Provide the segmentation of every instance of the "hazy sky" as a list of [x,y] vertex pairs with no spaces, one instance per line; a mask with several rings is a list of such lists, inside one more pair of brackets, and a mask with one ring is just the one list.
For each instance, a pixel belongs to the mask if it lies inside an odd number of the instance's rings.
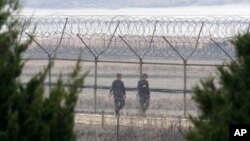
[[178,7],[198,5],[203,5],[208,6],[213,5],[226,5],[249,4],[250,6],[250,0],[21,0],[24,7],[33,8],[133,8],[137,7],[144,8],[153,8],[162,7],[160,8],[169,7]]

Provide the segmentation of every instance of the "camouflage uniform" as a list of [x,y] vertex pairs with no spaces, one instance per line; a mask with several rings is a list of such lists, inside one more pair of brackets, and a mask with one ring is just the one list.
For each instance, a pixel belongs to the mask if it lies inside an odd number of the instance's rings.
[[110,93],[113,93],[115,106],[115,110],[116,114],[119,114],[119,110],[123,108],[125,104],[125,100],[124,96],[126,95],[125,91],[125,87],[123,81],[119,80],[121,79],[117,79],[113,81],[112,84],[111,88],[110,89]]
[[149,84],[147,80],[143,79],[142,79],[138,81],[137,90],[138,88],[139,101],[140,105],[140,109],[143,115],[144,113],[145,115],[145,111],[148,109],[149,105],[150,97],[150,93]]

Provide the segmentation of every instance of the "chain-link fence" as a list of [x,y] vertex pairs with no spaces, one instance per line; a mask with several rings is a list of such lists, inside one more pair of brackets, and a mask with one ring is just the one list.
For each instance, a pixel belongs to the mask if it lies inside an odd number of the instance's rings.
[[23,26],[22,33],[20,36],[21,41],[32,38],[33,42],[22,57],[28,59],[22,75],[22,82],[25,83],[35,73],[41,70],[48,62],[48,60],[54,60],[54,66],[49,72],[47,83],[48,89],[53,85],[61,72],[65,78],[69,72],[71,72],[80,54],[83,62],[83,72],[91,69],[83,87],[83,92],[79,95],[79,99],[76,112],[87,113],[100,113],[104,110],[107,113],[113,113],[114,109],[113,99],[108,97],[110,85],[115,78],[115,74],[119,72],[123,74],[127,93],[126,105],[122,111],[122,115],[133,115],[137,113],[138,105],[138,101],[136,97],[137,91],[136,86],[141,75],[144,71],[149,74],[149,80],[151,91],[151,100],[150,107],[146,114],[154,116],[176,117],[181,116],[185,117],[189,114],[196,114],[196,105],[191,99],[191,87],[198,83],[200,78],[216,75],[216,66],[235,59],[235,53],[230,41],[233,37],[245,32],[249,32],[250,20],[236,17],[199,19],[163,17],[150,17],[144,16],[140,17],[118,16],[113,17],[107,16],[68,16],[30,17],[18,16],[23,23],[29,22],[28,26]]

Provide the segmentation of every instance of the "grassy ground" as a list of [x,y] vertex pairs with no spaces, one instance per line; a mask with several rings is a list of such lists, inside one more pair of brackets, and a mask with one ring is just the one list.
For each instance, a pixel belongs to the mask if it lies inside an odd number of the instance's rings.
[[[195,115],[197,111],[196,104],[191,100],[192,95],[189,93],[186,97],[186,105],[184,105],[184,96],[182,92],[178,93],[173,93],[167,92],[165,93],[152,91],[151,94],[151,98],[149,110],[148,109],[147,114],[152,116],[167,117],[174,117],[183,116],[185,108],[187,112],[187,116],[189,114]],[[147,72],[149,74],[149,78],[150,88],[157,88],[175,90],[183,90],[184,85],[183,72],[183,66],[173,65],[165,65],[143,64],[143,72]],[[110,87],[111,83],[115,78],[115,74],[120,71],[124,76],[123,80],[126,87],[131,88],[136,88],[139,76],[139,65],[137,64],[104,63],[99,61],[98,65],[97,78],[97,85],[100,86]],[[191,87],[198,83],[199,79],[211,75],[216,75],[215,67],[201,66],[187,66],[187,89],[191,90]],[[101,89],[97,89],[96,100],[96,111],[100,113],[100,112],[104,111],[107,113],[114,113],[114,105],[113,98],[108,98],[109,90],[100,88]],[[76,110],[78,112],[94,112],[94,92],[93,88],[85,88],[79,96],[77,105]],[[26,82],[36,73],[40,71],[47,65],[48,61],[46,60],[31,60],[26,62],[21,79],[22,82]],[[55,82],[61,72],[63,76],[65,79],[68,73],[72,72],[76,62],[74,61],[58,61],[58,60],[54,62],[54,66],[52,69],[52,82]],[[134,115],[138,113],[138,100],[136,96],[137,91],[127,91],[127,97],[125,106],[120,113],[123,115]],[[94,85],[94,62],[82,62],[82,73],[90,69],[89,75],[85,81],[85,85]],[[48,82],[48,79],[45,81]]]
[[[152,116],[167,117],[171,117],[176,116],[174,117],[182,116],[184,111],[183,98],[183,94],[170,94],[152,93],[151,97],[150,106],[148,110],[147,109],[147,114]],[[98,94],[97,97],[97,110],[99,113],[103,111],[107,113],[113,113],[114,111],[114,104],[113,99],[112,97],[108,97],[108,91],[106,90],[101,90],[102,94]],[[139,103],[134,92],[129,92],[127,96],[124,108],[121,110],[121,114],[124,115],[134,115],[138,114],[139,104]],[[76,109],[77,112],[93,112],[94,106],[94,101],[93,94],[87,94],[83,92],[83,94],[79,95],[79,100]],[[186,109],[188,114],[195,114],[197,109],[195,104],[191,99],[191,95],[187,95],[187,102]]]
[[[118,134],[118,137],[119,141],[184,141],[184,134],[187,129],[173,123],[171,127],[165,128],[144,127],[126,126],[120,126]],[[117,130],[116,126],[107,126],[101,127],[100,125],[82,124],[76,124],[75,127],[75,131],[77,139],[77,141],[116,141],[116,136],[117,136],[116,132]]]
[[119,140],[120,141],[178,141],[184,141],[184,136],[186,131],[192,126],[189,121],[190,120],[179,118],[172,118],[154,117],[146,116],[148,117],[134,116],[122,116],[118,119],[113,115],[109,115],[105,114],[101,115],[95,114],[75,114],[75,131],[78,141],[116,141],[117,135]]
[[[151,88],[176,89],[183,89],[183,66],[172,66],[150,65],[143,65],[143,69],[149,74],[149,82]],[[182,116],[184,112],[184,100],[183,93],[169,93],[151,92],[151,98],[150,107],[146,114],[160,116]],[[100,86],[110,86],[114,78],[116,72],[122,72],[124,75],[123,81],[124,81],[126,87],[136,87],[138,79],[139,72],[139,68],[137,64],[120,64],[98,63],[98,73],[97,84]],[[93,94],[94,92],[93,88],[85,88],[79,96],[77,105],[76,110],[78,112],[94,112],[94,98]],[[109,90],[105,89],[98,89],[96,97],[96,109],[99,113],[103,110],[106,112],[112,113],[114,110],[114,105],[113,98],[108,98]],[[191,86],[198,82],[199,78],[206,76],[214,72],[214,68],[208,67],[188,67],[187,72],[188,76],[187,79],[187,83],[188,89],[191,89]],[[25,66],[21,79],[23,82],[27,82],[33,74],[38,73],[41,69],[47,65],[47,61],[28,61]],[[75,65],[75,61],[56,61],[52,70],[52,82],[55,82],[61,71],[66,79],[67,73],[71,72]],[[137,91],[127,91],[127,97],[125,106],[122,111],[122,115],[135,115],[138,111],[138,101],[136,97]],[[91,62],[84,62],[82,72],[91,69],[90,73],[85,82],[86,85],[94,85],[94,64]],[[195,103],[191,99],[191,94],[187,94],[186,99],[186,109],[188,114],[196,114],[196,107]]]

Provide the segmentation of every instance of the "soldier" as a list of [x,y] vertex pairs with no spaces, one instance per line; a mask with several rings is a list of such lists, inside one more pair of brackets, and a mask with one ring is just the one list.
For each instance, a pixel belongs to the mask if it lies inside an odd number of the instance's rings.
[[122,74],[121,73],[117,73],[116,75],[117,79],[112,82],[112,85],[110,89],[110,96],[113,95],[114,99],[115,109],[115,113],[118,118],[120,115],[119,111],[124,107],[125,103],[126,95],[125,91],[125,87],[123,81],[121,81],[122,77]]
[[147,80],[146,80],[148,77],[147,73],[143,73],[141,78],[138,82],[137,89],[138,89],[138,93],[137,98],[139,95],[140,111],[142,115],[142,116],[146,116],[145,111],[148,109],[150,100],[150,93],[149,84]]

